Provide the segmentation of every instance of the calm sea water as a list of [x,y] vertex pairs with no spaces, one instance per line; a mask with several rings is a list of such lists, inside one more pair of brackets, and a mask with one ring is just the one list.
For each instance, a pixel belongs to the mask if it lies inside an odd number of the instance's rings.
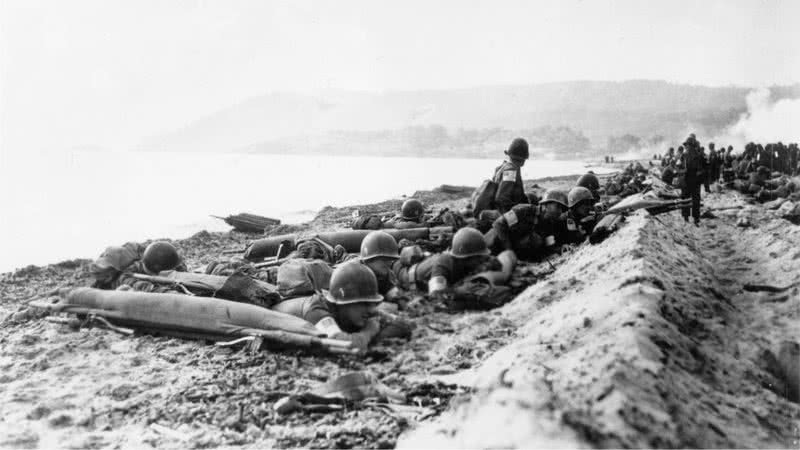
[[[324,205],[341,206],[381,201],[443,184],[476,185],[489,176],[501,160],[406,158],[194,154],[178,153],[76,152],[13,154],[0,154],[1,217],[0,222],[0,273],[31,264],[46,264],[74,258],[95,258],[106,246],[160,237],[183,238],[202,230],[222,231],[231,229],[225,223],[208,216],[247,212],[278,218],[287,224],[310,220]],[[523,178],[532,178],[581,173],[587,170],[580,161],[531,160],[523,169]]]

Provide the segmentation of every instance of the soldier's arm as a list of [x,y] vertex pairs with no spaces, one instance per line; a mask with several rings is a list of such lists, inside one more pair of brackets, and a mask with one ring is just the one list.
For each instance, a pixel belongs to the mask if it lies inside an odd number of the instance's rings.
[[517,171],[512,169],[508,169],[498,173],[499,180],[497,180],[498,186],[495,196],[495,202],[496,208],[502,213],[509,211],[515,204],[513,197],[514,188],[517,180]]
[[510,228],[508,223],[505,217],[502,216],[495,220],[492,226],[504,250],[512,249],[512,244],[510,238]]
[[508,211],[513,207],[515,203],[512,198],[512,194],[514,186],[513,182],[502,181],[504,182],[499,183],[497,191],[495,198],[495,202],[496,208],[499,212],[504,213]]
[[345,340],[351,342],[353,346],[362,351],[366,351],[370,342],[376,337],[381,330],[379,317],[373,317],[367,320],[367,323],[363,329],[357,332],[351,333],[342,332],[331,316],[330,317],[324,320],[328,323],[321,325],[328,331],[324,331],[327,335],[335,339]]

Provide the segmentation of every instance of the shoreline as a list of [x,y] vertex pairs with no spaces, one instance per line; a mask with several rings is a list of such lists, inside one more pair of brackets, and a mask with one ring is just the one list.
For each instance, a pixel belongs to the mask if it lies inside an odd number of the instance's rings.
[[[74,330],[25,311],[26,299],[58,287],[85,285],[90,281],[82,266],[89,260],[70,261],[0,276],[0,368],[1,447],[88,447],[111,446],[169,448],[233,446],[294,448],[488,447],[737,447],[789,447],[795,438],[790,425],[800,420],[800,405],[785,398],[786,384],[774,368],[785,344],[800,335],[800,296],[797,289],[781,294],[746,291],[745,284],[785,286],[787,274],[800,272],[800,229],[762,205],[747,205],[740,196],[728,191],[704,196],[705,207],[716,211],[697,228],[683,222],[677,211],[654,218],[643,212],[635,213],[621,229],[596,246],[585,243],[550,257],[549,262],[520,264],[513,275],[519,294],[509,303],[492,311],[451,312],[426,303],[399,313],[417,325],[410,341],[378,343],[363,359],[316,354],[301,350],[263,351],[253,355],[243,350],[141,333],[131,337],[96,328]],[[272,407],[281,394],[306,392],[329,379],[355,371],[369,372],[388,387],[412,396],[427,417],[420,421],[368,407],[325,413],[277,414]],[[241,249],[254,235],[202,232],[174,242],[191,268],[202,266],[228,249]],[[374,204],[325,209],[296,232],[328,231],[350,222],[352,209],[378,214],[399,209],[402,198]],[[461,207],[471,187],[415,192],[430,207]],[[573,185],[577,175],[525,181],[527,189]],[[488,425],[498,433],[479,433]],[[746,216],[749,229],[737,225]]]
[[[336,216],[339,211],[352,211],[359,208],[363,211],[371,211],[383,205],[393,205],[398,202],[397,210],[404,199],[418,196],[435,201],[440,198],[435,194],[439,187],[429,190],[419,190],[410,196],[402,195],[376,203],[335,207],[331,206],[326,206],[314,212],[314,218],[306,222],[295,224],[282,224],[280,229],[295,232],[310,231],[308,232],[331,231],[330,224],[324,225],[331,215]],[[28,272],[46,269],[47,267],[73,266],[92,262],[92,258],[68,258],[57,262],[41,264],[31,263],[6,271],[0,272],[0,279],[14,274],[18,272]],[[153,237],[141,242],[150,242],[158,240],[164,240],[174,243],[191,239],[198,234],[213,236],[217,239],[225,238],[232,233],[248,237],[254,240],[264,236],[274,235],[279,233],[271,232],[262,236],[239,233],[233,230],[225,231],[209,231],[202,229],[194,232],[183,238]],[[526,190],[540,183],[559,183],[578,179],[579,175],[562,175],[525,180]],[[621,161],[617,163],[603,164],[604,167],[619,169],[628,163]],[[126,241],[110,242],[106,246],[120,245]],[[476,187],[464,186],[457,186],[461,188],[470,189],[470,193]],[[446,196],[443,198],[448,199],[453,196]],[[600,167],[594,165],[590,167]]]

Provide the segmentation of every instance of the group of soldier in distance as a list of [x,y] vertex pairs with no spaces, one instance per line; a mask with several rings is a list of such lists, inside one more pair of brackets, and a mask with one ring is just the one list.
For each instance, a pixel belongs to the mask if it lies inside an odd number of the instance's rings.
[[[275,285],[280,298],[266,307],[307,320],[329,338],[349,341],[356,349],[365,350],[371,343],[384,338],[409,338],[414,324],[402,318],[399,312],[420,301],[487,309],[508,300],[497,286],[506,282],[518,261],[539,261],[564,248],[582,244],[591,235],[613,201],[648,189],[648,174],[656,170],[635,162],[606,180],[604,186],[593,172],[587,172],[570,190],[548,189],[541,197],[525,190],[520,170],[530,157],[527,141],[519,137],[508,146],[505,160],[475,192],[468,207],[458,212],[450,212],[446,222],[454,228],[447,250],[396,237],[386,232],[392,229],[424,228],[437,223],[418,199],[407,199],[396,216],[387,220],[374,216],[357,217],[352,228],[372,230],[362,240],[359,253],[350,254],[340,247],[312,237],[297,243],[289,255],[278,255],[282,264],[263,267],[240,258],[223,258],[197,270],[212,275],[241,274]],[[734,155],[731,148],[717,150],[712,142],[707,155],[693,134],[676,151],[672,149],[661,159],[660,177],[665,183],[681,189],[681,197],[692,199],[692,207],[682,209],[683,218],[700,222],[700,187],[715,182],[754,196],[759,200],[798,195],[798,162],[797,145],[770,144],[765,146],[749,144],[741,155]],[[175,292],[175,285],[154,283],[135,274],[157,275],[166,271],[188,270],[173,244],[159,240],[146,246],[131,243],[109,248],[91,265],[95,288],[152,292]],[[468,282],[478,273],[490,289],[470,289]]]

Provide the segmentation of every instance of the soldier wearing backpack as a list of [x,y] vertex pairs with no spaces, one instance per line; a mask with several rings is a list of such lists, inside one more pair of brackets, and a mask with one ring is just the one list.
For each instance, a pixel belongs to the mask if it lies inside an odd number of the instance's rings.
[[508,156],[507,160],[497,167],[491,180],[487,180],[474,192],[472,200],[473,212],[476,218],[482,211],[496,209],[502,214],[508,212],[514,206],[521,203],[528,203],[528,199],[525,193],[521,175],[521,170],[529,156],[529,149],[527,141],[522,138],[515,138],[504,153]]

